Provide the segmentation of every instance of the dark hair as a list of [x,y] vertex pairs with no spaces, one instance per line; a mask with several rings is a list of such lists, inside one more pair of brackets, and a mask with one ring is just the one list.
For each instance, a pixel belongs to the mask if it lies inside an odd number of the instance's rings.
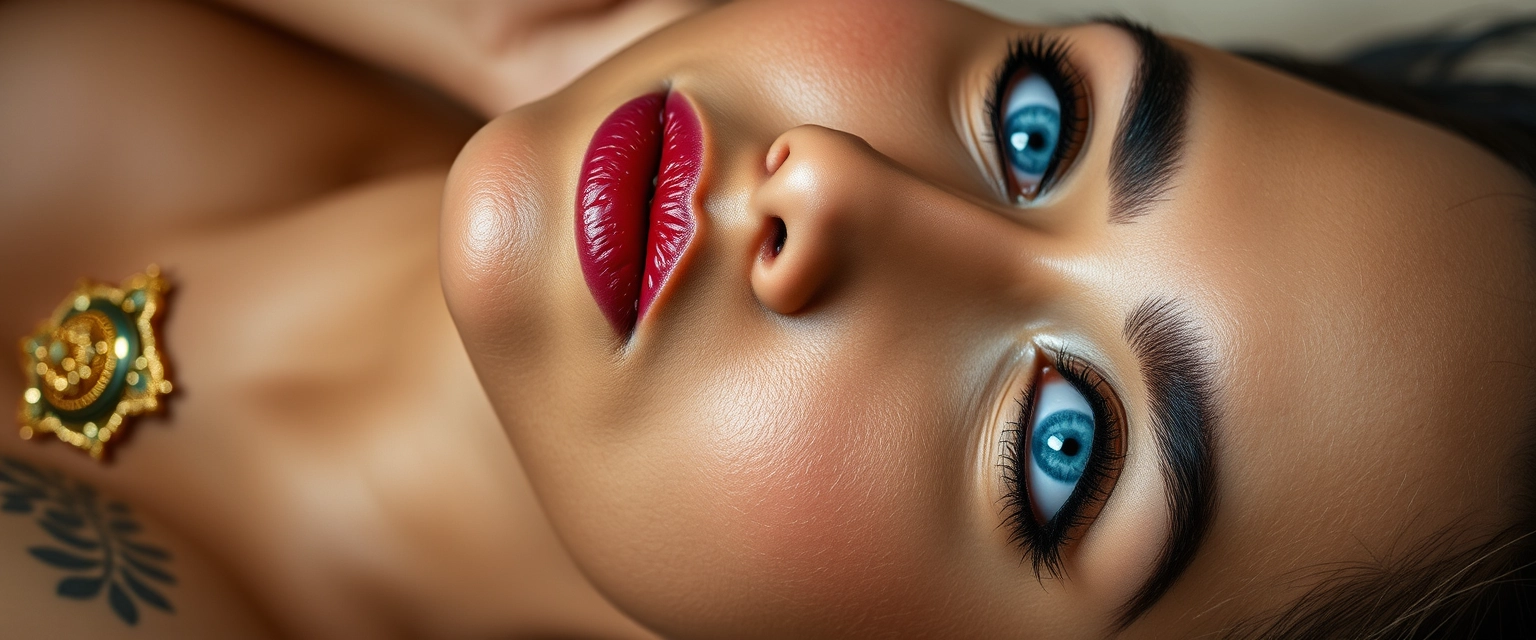
[[[1511,462],[1522,476],[1516,521],[1495,534],[1448,529],[1367,562],[1309,567],[1293,577],[1313,583],[1301,597],[1280,612],[1247,621],[1229,632],[1238,638],[1536,638],[1536,428],[1532,428]],[[1495,154],[1536,184],[1536,74],[1522,80],[1479,78],[1467,71],[1479,58],[1496,51],[1514,52],[1536,73],[1536,16],[1499,22],[1470,32],[1450,29],[1404,37],[1368,46],[1329,62],[1309,61],[1271,53],[1238,52],[1245,57],[1361,100],[1406,114],[1462,135]]]

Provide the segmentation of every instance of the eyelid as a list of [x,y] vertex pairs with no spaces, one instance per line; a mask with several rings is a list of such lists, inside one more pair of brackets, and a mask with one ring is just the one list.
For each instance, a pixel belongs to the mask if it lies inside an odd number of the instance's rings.
[[[1001,468],[1004,474],[1004,526],[1012,529],[1010,540],[1023,548],[1037,578],[1065,576],[1063,553],[1074,540],[1080,539],[1100,514],[1112,493],[1122,467],[1125,449],[1125,426],[1123,409],[1110,382],[1088,363],[1065,351],[1041,349],[1027,365],[1031,368],[1024,382],[1024,396],[1018,400],[1019,416],[1003,433]],[[1026,461],[1020,458],[1022,442],[1035,418],[1035,398],[1043,373],[1052,368],[1087,400],[1094,413],[1095,439],[1087,468],[1070,497],[1052,521],[1040,524],[1035,517],[1026,478]]]
[[[983,104],[983,143],[989,150],[984,164],[1009,206],[1032,204],[1070,174],[1088,139],[1091,102],[1086,79],[1071,62],[1072,50],[1065,40],[1049,34],[1039,33],[1010,39],[1007,54],[994,71],[988,95]],[[1017,192],[999,132],[1005,117],[1009,90],[1015,82],[1027,78],[1029,74],[1039,74],[1056,90],[1062,119],[1059,154],[1036,189],[1027,195]]]

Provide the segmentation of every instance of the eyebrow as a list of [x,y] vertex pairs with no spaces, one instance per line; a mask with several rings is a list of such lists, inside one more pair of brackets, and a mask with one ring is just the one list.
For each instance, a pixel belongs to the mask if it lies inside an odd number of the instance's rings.
[[1175,301],[1155,298],[1143,302],[1126,318],[1123,333],[1137,355],[1148,391],[1152,432],[1160,457],[1163,477],[1168,490],[1169,531],[1150,577],[1119,610],[1118,628],[1124,629],[1149,609],[1171,587],[1194,558],[1207,531],[1215,509],[1213,449],[1212,438],[1215,415],[1213,401],[1213,365],[1202,333]]
[[1128,223],[1148,212],[1154,204],[1162,201],[1179,166],[1179,158],[1185,144],[1185,128],[1191,84],[1190,66],[1185,56],[1145,26],[1117,17],[1100,19],[1095,21],[1122,29],[1134,40],[1139,51],[1139,61],[1118,126],[1118,135],[1113,144],[1109,165],[1111,196],[1108,220],[1113,223]]

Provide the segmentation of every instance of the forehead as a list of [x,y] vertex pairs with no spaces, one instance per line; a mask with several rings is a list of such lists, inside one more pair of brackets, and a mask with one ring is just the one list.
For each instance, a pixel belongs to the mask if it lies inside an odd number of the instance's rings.
[[1195,582],[1222,567],[1247,566],[1259,573],[1295,568],[1296,557],[1341,560],[1386,553],[1389,545],[1460,522],[1469,526],[1503,521],[1499,488],[1512,477],[1510,453],[1525,439],[1532,376],[1509,364],[1533,362],[1532,310],[1533,256],[1528,185],[1489,154],[1433,126],[1354,101],[1220,53],[1190,46],[1198,77],[1184,172],[1165,209],[1128,236],[1126,255],[1153,268],[1151,287],[1176,286],[1203,307],[1221,361],[1225,421],[1218,435],[1221,510],[1203,561],[1190,569]]

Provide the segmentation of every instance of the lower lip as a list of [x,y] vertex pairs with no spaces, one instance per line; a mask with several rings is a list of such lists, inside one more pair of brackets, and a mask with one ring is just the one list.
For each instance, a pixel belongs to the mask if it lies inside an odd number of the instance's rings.
[[694,235],[696,224],[693,200],[702,166],[702,136],[700,123],[687,99],[676,93],[644,95],[620,106],[600,124],[588,147],[579,178],[575,216],[577,247],[585,280],[605,318],[621,337],[630,335],[658,298]]

